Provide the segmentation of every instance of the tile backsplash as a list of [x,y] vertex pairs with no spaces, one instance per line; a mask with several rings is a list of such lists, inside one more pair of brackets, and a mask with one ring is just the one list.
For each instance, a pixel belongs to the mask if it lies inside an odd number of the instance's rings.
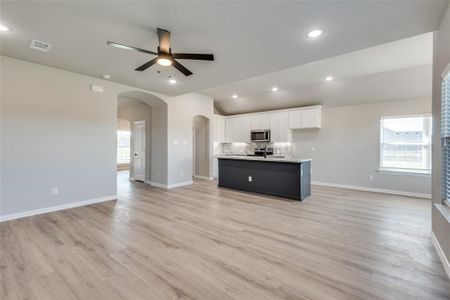
[[[254,153],[254,149],[261,146],[255,143],[214,143],[214,154],[238,154],[245,155]],[[287,156],[291,155],[292,151],[292,145],[289,143],[270,143],[268,147],[273,147],[275,155],[283,155]]]

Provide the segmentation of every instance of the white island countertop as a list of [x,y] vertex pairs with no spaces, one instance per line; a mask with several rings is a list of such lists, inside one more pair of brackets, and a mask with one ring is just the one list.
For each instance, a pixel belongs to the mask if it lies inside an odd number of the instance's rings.
[[308,161],[312,161],[311,160],[310,158],[297,158],[289,156],[277,156],[279,155],[270,156],[270,155],[265,158],[261,156],[256,156],[236,155],[215,155],[215,157],[222,159],[239,160],[260,161],[278,162],[293,163],[299,163]]

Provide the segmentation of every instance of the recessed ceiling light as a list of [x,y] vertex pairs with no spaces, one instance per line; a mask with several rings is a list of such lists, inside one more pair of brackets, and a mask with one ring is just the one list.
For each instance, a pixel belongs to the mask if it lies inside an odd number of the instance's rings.
[[171,78],[169,80],[170,85],[171,84],[176,84],[177,82],[175,79]]
[[312,39],[313,39],[317,38],[323,34],[323,30],[321,29],[316,29],[309,31],[307,34],[308,37]]
[[327,81],[332,81],[334,78],[335,77],[329,76],[324,79]]
[[103,74],[102,77],[107,80],[111,78],[111,76],[107,74]]
[[235,95],[231,95],[233,96],[231,97],[235,99],[238,98],[238,95],[234,94]]
[[0,24],[0,32],[7,32],[12,30],[8,27],[2,24]]
[[271,90],[274,92],[278,91],[278,87],[273,87]]

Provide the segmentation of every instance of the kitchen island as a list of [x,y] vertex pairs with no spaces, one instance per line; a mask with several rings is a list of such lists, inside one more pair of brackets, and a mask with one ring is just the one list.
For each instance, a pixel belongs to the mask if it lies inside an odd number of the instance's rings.
[[299,200],[303,200],[311,194],[310,170],[311,166],[311,159],[301,159],[286,157],[275,157],[235,156],[218,156],[219,174],[219,181],[218,186],[221,187],[253,192],[282,197]]

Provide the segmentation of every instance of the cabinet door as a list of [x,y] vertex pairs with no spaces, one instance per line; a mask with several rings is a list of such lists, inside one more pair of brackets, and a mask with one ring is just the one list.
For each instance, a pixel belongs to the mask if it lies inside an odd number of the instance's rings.
[[218,121],[218,138],[220,142],[224,142],[226,140],[225,133],[225,118],[222,116],[221,116]]
[[219,125],[220,119],[218,115],[214,115],[213,117],[212,124],[213,142],[220,142],[220,136]]
[[306,109],[302,110],[302,128],[320,128],[321,126],[321,112],[320,108],[314,108],[310,109]]
[[226,118],[225,121],[225,138],[226,142],[233,142],[233,129],[234,125],[233,122],[233,118]]
[[287,112],[275,112],[277,113],[272,113],[270,116],[271,141],[276,143],[280,143],[291,142],[291,136],[289,126],[289,113]]
[[213,140],[215,142],[224,142],[226,141],[225,130],[225,119],[224,117],[219,115],[215,115],[214,117],[214,121],[213,126],[214,126],[213,135],[214,133]]
[[271,127],[271,119],[270,114],[264,114],[260,115],[260,121],[261,129],[270,129]]
[[251,138],[251,116],[243,116],[242,118],[241,137],[241,141],[239,142],[243,142],[247,143],[250,142]]
[[270,114],[257,114],[251,116],[251,130],[268,129],[270,129]]
[[232,123],[232,128],[231,141],[229,142],[241,142],[243,141],[242,128],[242,117],[233,117],[232,119],[231,117]]
[[302,121],[303,117],[302,110],[296,110],[294,111],[289,111],[289,128],[292,129],[297,129],[302,128]]
[[261,129],[260,124],[260,120],[258,115],[252,115],[250,116],[251,120],[251,130],[256,130]]

